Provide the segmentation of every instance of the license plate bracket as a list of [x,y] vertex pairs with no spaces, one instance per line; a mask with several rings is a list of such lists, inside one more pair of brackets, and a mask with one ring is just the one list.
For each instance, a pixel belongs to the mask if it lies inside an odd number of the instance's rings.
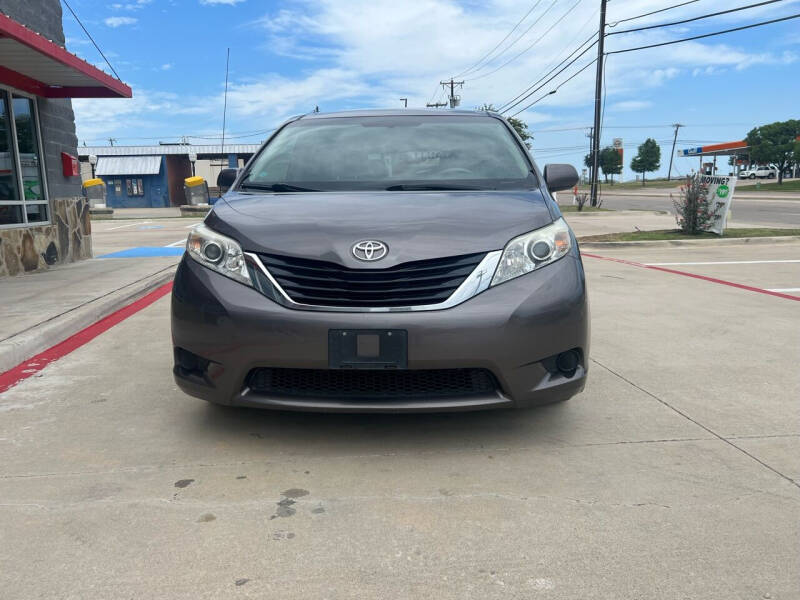
[[329,368],[334,369],[407,369],[407,331],[394,329],[390,330],[350,329],[331,329],[328,334]]

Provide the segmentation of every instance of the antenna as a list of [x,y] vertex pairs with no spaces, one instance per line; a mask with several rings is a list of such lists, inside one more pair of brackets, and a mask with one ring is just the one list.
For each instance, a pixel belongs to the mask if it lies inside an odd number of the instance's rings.
[[[225,155],[224,147],[225,143],[226,116],[227,106],[227,102],[228,80],[229,68],[230,48],[227,48],[225,80],[224,100],[223,115],[223,121],[221,143],[221,151],[223,163],[224,165]],[[218,194],[221,198],[221,194],[218,187]],[[220,170],[220,174],[223,167],[221,165]]]

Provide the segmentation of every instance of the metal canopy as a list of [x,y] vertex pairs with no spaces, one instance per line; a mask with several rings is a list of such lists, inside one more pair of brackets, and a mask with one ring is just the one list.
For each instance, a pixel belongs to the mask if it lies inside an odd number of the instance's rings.
[[161,156],[129,156],[127,157],[99,157],[95,172],[97,176],[138,175],[154,175],[160,173],[161,163]]
[[5,15],[0,12],[0,83],[4,84],[41,97],[52,98],[132,97],[132,91],[130,87],[69,52],[60,46]]

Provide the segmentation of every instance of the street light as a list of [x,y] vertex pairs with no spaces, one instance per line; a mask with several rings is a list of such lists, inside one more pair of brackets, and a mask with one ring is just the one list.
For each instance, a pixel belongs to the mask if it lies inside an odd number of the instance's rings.
[[197,154],[195,153],[189,153],[188,157],[191,163],[192,175],[193,176],[195,176],[195,163],[197,159]]
[[91,166],[92,178],[93,180],[95,177],[95,169],[98,159],[96,155],[90,155],[88,158],[89,162]]

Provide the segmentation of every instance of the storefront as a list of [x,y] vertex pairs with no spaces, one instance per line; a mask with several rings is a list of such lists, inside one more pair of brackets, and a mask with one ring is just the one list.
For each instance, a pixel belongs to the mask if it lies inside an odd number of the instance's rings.
[[0,276],[12,275],[44,269],[48,266],[91,257],[91,225],[87,201],[82,197],[74,119],[70,97],[130,98],[132,94],[128,86],[65,50],[60,0],[30,0],[0,11]]

